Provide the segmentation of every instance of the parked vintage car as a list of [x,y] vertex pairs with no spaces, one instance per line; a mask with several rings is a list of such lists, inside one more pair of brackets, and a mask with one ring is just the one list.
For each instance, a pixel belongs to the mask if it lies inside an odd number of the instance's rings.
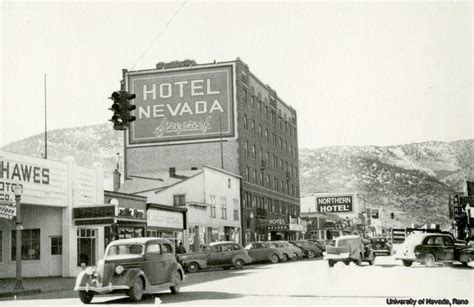
[[341,261],[348,265],[351,261],[355,263],[360,266],[363,261],[367,262],[371,265],[373,264],[375,259],[375,255],[370,246],[364,244],[361,237],[357,235],[347,235],[339,237],[335,240],[335,246],[326,246],[325,258],[328,262],[329,267],[333,267],[336,262]]
[[294,259],[303,258],[305,255],[304,251],[301,248],[297,247],[289,242],[287,241],[273,241],[276,242],[282,243],[281,244],[292,252],[295,257]]
[[371,242],[370,242],[372,250],[374,251],[375,255],[385,255],[390,256],[392,252],[392,246],[386,237],[375,237],[370,239]]
[[214,242],[204,246],[202,251],[177,255],[177,260],[187,272],[197,272],[198,270],[213,267],[222,267],[226,268],[233,267],[240,270],[246,264],[251,264],[252,259],[244,248],[235,242],[229,241],[224,241],[220,242]]
[[300,240],[296,241],[289,241],[290,243],[299,248],[302,250],[307,258],[311,258],[318,257],[322,256],[322,252],[318,247],[311,243],[306,241]]
[[169,288],[173,294],[179,293],[181,284],[186,277],[180,264],[176,262],[174,244],[166,239],[148,237],[117,240],[110,243],[105,250],[104,259],[98,261],[97,267],[88,267],[77,275],[74,291],[78,291],[80,300],[86,304],[90,303],[95,295],[119,292],[128,294],[133,301],[140,301],[144,293],[152,293]]
[[267,242],[257,241],[259,242],[253,242],[248,244],[245,248],[250,257],[252,257],[254,263],[261,262],[266,262],[270,261],[272,263],[276,263],[283,259],[284,259],[283,253],[279,248],[273,247]]
[[458,260],[465,266],[467,267],[470,262],[474,262],[474,245],[470,245],[465,248],[461,249],[459,252],[459,256]]
[[460,257],[461,251],[467,248],[466,242],[457,242],[451,234],[430,232],[426,233],[422,232],[418,232],[407,236],[403,244],[398,247],[395,255],[395,259],[402,260],[403,264],[408,267],[417,262],[428,266],[432,266],[437,262],[447,262],[460,261]]
[[306,240],[314,244],[315,245],[323,252],[326,250],[324,242],[320,240],[312,239],[310,239]]
[[295,253],[289,248],[280,241],[269,241],[270,246],[276,248],[280,250],[283,256],[283,257],[282,261],[295,260],[297,259],[297,254]]

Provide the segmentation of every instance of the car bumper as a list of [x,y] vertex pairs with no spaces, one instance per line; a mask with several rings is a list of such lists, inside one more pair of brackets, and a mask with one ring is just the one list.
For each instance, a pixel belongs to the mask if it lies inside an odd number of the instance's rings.
[[374,250],[372,251],[376,254],[389,254],[389,255],[391,254],[390,250]]
[[324,257],[324,259],[329,260],[341,260],[348,259],[350,255],[349,253],[343,253],[341,254],[326,254]]
[[130,287],[126,285],[112,285],[112,283],[110,283],[106,286],[105,286],[100,283],[96,282],[91,282],[93,283],[87,283],[84,285],[79,286],[75,286],[74,291],[85,291],[87,292],[92,291],[98,293],[108,293],[119,290],[126,290],[130,289]]

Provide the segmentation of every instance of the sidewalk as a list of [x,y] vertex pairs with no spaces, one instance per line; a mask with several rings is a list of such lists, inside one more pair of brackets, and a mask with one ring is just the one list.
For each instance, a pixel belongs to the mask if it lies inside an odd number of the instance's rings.
[[15,284],[15,278],[0,279],[0,298],[29,295],[36,294],[42,292],[50,292],[70,290],[74,289],[75,282],[75,278],[55,277],[32,277],[28,278],[23,278],[22,281],[24,290],[14,290]]

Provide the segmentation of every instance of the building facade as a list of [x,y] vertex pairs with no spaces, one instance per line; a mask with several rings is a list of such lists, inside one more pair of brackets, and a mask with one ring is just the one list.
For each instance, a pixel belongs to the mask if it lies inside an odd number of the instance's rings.
[[[72,158],[68,159],[64,162],[59,162],[4,152],[0,152],[0,207],[4,208],[14,204],[13,188],[17,185],[21,186],[23,191],[21,196],[22,234],[22,269],[24,277],[49,276],[62,276],[66,277],[75,276],[81,270],[80,263],[81,255],[86,249],[90,255],[96,251],[95,257],[100,257],[105,244],[100,239],[103,234],[84,225],[75,226],[72,218],[74,209],[104,204],[103,183],[103,170],[101,164],[96,164],[90,169],[77,166]],[[15,250],[16,235],[15,228],[16,213],[12,216],[0,215],[0,278],[15,277],[16,259]]]
[[276,223],[290,224],[290,218],[299,217],[299,198],[298,135],[296,111],[282,100],[272,88],[258,79],[241,60],[228,62],[168,68],[164,64],[152,70],[132,71],[123,74],[127,90],[137,96],[133,102],[137,108],[133,114],[138,118],[124,134],[125,177],[166,170],[171,167],[186,169],[208,165],[227,170],[242,177],[241,194],[241,210],[242,244],[254,240],[265,240],[273,238],[295,239],[297,231],[272,227]]
[[[154,173],[154,185],[150,185],[144,190],[132,191],[136,189],[142,189],[147,185],[143,181],[148,179],[134,177],[125,181],[121,190],[146,197],[149,204],[148,221],[148,231],[151,231],[155,222],[166,223],[171,227],[177,227],[182,224],[183,219],[177,214],[170,211],[175,210],[181,210],[185,212],[185,231],[166,232],[165,237],[174,238],[178,242],[182,242],[187,251],[198,251],[205,244],[217,241],[234,241],[241,244],[240,176],[211,166],[206,166],[201,169],[188,171],[177,170],[173,168],[168,172]],[[150,216],[150,209],[160,209],[160,212],[155,212]],[[158,235],[162,237],[165,229],[160,229]]]

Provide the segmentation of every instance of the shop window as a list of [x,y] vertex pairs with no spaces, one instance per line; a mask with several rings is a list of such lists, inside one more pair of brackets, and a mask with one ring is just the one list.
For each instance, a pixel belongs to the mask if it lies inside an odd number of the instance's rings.
[[91,266],[96,264],[96,229],[86,229],[78,228],[77,231],[77,266],[81,266],[82,263],[86,266]]
[[223,219],[227,219],[227,210],[226,197],[221,197],[221,210],[222,210],[221,214],[221,218]]
[[[22,242],[21,251],[21,256],[22,260],[40,260],[40,229],[25,229],[21,231],[21,238]],[[16,231],[12,231],[11,236],[11,249],[12,261],[15,261],[16,257]]]
[[118,229],[118,235],[119,239],[125,239],[137,237],[143,237],[144,235],[144,229],[143,227],[125,226],[119,226]]
[[239,219],[239,203],[237,199],[233,199],[233,215],[234,221],[238,221]]
[[210,211],[210,217],[211,217],[215,218],[216,216],[216,202],[215,195],[210,195],[210,204],[211,202]]
[[51,255],[62,255],[62,237],[51,237]]
[[174,206],[184,206],[185,204],[185,195],[183,194],[179,194],[181,195],[173,195],[173,202]]

